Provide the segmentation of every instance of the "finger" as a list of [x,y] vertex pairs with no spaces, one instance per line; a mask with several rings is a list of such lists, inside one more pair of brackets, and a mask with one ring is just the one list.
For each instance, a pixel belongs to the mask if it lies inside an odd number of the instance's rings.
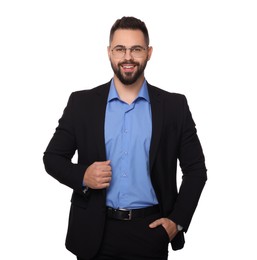
[[93,163],[97,166],[101,166],[110,165],[111,161],[109,160],[105,161],[97,161]]
[[96,176],[96,179],[97,183],[103,183],[110,182],[111,180],[111,173],[109,172],[102,172]]
[[110,169],[112,169],[110,165],[105,162],[98,162],[97,164],[96,162],[95,168],[96,170],[104,172],[108,172],[112,170]]
[[112,168],[110,167],[112,166],[102,166],[101,169],[103,172],[110,172]]
[[101,189],[108,188],[110,185],[110,183],[103,183],[105,184],[100,184],[96,185],[94,189]]
[[162,219],[158,219],[156,220],[149,225],[150,228],[155,228],[163,224],[163,220]]
[[107,167],[101,167],[97,166],[94,170],[95,175],[101,177],[111,176],[112,173],[111,168]]
[[102,165],[110,165],[111,161],[109,160],[105,161],[96,162],[99,164]]
[[99,179],[100,180],[106,179],[107,178],[111,178],[112,176],[111,172],[100,172],[102,173],[97,176]]
[[111,179],[111,177],[97,177],[94,182],[93,187],[94,188],[99,189],[104,188],[110,185]]
[[111,178],[112,177],[108,177],[106,178],[102,178],[101,184],[103,187],[104,188],[109,187],[110,186]]
[[105,161],[107,165],[110,165],[111,161],[112,160],[109,160]]
[[103,178],[102,181],[103,185],[105,183],[110,183],[111,181],[111,177],[105,177],[107,178]]

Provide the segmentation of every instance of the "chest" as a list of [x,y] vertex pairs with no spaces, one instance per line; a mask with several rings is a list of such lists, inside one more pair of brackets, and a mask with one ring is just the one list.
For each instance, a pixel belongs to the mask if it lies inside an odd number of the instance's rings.
[[151,138],[152,129],[152,125],[151,108],[148,102],[138,100],[137,102],[130,104],[131,105],[117,101],[114,101],[107,104],[105,118],[105,144],[112,142],[124,141],[125,139],[129,142],[138,142],[140,143],[149,142]]

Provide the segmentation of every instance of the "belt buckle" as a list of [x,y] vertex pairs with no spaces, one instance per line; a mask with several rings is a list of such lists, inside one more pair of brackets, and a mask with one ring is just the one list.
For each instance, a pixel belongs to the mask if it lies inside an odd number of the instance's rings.
[[119,209],[119,210],[127,213],[128,217],[126,218],[123,219],[126,220],[126,221],[129,220],[133,219],[132,218],[132,210],[124,209],[120,208],[122,209]]

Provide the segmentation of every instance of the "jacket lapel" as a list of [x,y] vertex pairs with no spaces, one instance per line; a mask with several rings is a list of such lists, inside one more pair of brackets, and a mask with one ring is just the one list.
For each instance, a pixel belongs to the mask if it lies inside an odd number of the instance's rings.
[[158,89],[148,84],[148,90],[151,104],[152,116],[152,135],[150,149],[150,172],[152,172],[152,169],[157,151],[161,135],[162,128],[163,122],[163,106],[161,93],[158,90]]
[[96,134],[99,138],[98,137],[97,147],[100,161],[104,161],[106,160],[106,156],[105,141],[104,133],[105,123],[104,125],[105,120],[105,116],[107,100],[109,92],[110,86],[110,82],[109,82],[99,88],[97,92],[98,98],[98,102],[97,104],[99,113],[97,115],[97,121]]

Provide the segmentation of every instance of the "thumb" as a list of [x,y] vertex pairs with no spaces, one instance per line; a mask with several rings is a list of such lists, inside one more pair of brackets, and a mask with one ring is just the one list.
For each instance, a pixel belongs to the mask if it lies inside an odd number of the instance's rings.
[[158,219],[156,220],[149,225],[150,228],[155,228],[163,224],[161,219]]

